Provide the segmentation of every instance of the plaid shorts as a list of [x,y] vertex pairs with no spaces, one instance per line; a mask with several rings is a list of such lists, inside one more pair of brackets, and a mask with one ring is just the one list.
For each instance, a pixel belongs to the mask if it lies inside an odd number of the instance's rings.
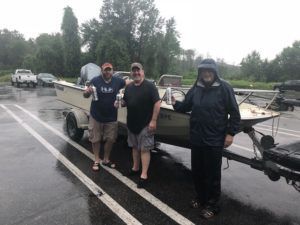
[[143,150],[150,150],[154,148],[154,133],[148,131],[148,126],[147,126],[138,134],[131,133],[129,129],[128,130],[128,146],[136,149],[140,151]]

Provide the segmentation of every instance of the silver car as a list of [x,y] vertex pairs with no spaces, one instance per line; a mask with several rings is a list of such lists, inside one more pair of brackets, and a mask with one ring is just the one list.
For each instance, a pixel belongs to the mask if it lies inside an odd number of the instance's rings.
[[37,76],[37,84],[41,86],[52,86],[52,87],[54,86],[53,81],[55,81],[59,79],[53,75],[49,73],[39,73]]

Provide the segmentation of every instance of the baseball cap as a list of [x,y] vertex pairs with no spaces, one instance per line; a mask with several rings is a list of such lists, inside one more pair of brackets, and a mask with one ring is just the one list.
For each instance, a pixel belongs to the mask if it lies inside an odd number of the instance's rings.
[[132,63],[131,66],[131,70],[134,68],[139,68],[137,69],[143,70],[143,67],[140,63],[136,62],[134,63]]
[[102,66],[102,69],[105,70],[107,68],[113,69],[113,68],[112,64],[108,63],[104,63]]

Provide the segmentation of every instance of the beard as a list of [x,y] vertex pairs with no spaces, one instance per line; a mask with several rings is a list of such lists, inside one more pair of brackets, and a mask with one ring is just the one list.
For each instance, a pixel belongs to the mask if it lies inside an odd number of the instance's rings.
[[134,82],[140,82],[142,79],[142,77],[140,76],[134,76],[133,79]]
[[215,79],[204,80],[202,77],[201,80],[204,85],[204,86],[209,87],[214,83]]
[[110,76],[103,75],[103,79],[106,81],[110,81],[112,77],[113,76],[108,75]]

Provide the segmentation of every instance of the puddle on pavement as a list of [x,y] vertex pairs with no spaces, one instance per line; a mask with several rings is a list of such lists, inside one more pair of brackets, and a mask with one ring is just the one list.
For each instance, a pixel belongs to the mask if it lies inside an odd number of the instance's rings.
[[63,112],[69,110],[67,109],[40,109],[38,112],[38,117],[44,121],[48,121],[59,120],[65,119],[64,118]]

